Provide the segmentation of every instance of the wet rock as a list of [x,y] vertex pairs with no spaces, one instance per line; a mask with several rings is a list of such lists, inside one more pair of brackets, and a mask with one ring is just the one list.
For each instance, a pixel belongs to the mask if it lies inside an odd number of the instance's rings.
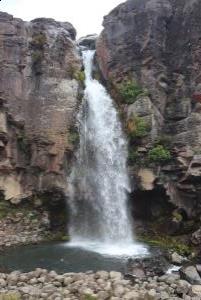
[[164,275],[158,278],[159,281],[161,282],[165,282],[169,284],[175,283],[176,281],[180,279],[180,276],[177,274],[168,274]]
[[199,264],[197,264],[196,267],[196,269],[200,276],[201,276],[201,265]]
[[[181,2],[170,0],[159,1],[155,0],[149,1],[145,0],[139,1],[131,0],[123,3],[111,11],[104,19],[103,25],[104,29],[98,38],[96,43],[97,59],[102,76],[108,84],[108,88],[125,114],[124,122],[126,127],[129,118],[136,117],[143,119],[149,127],[149,131],[145,137],[141,137],[138,141],[134,140],[129,144],[129,151],[140,158],[136,160],[142,163],[130,162],[135,190],[142,193],[150,199],[148,191],[159,192],[162,186],[168,196],[164,197],[167,204],[171,202],[175,208],[182,208],[189,218],[199,217],[201,212],[199,204],[200,195],[201,165],[200,151],[201,143],[201,123],[200,108],[201,100],[200,83],[196,74],[201,65],[199,57],[200,47],[199,34],[201,26],[201,20],[198,12],[201,8],[201,4],[199,0]],[[147,151],[141,152],[136,151],[136,146],[144,148],[145,144],[152,149],[158,141],[165,144],[170,150],[174,158],[159,168],[155,168],[149,161],[147,167]],[[129,81],[133,81],[145,94],[130,100],[132,104],[128,103],[126,97],[122,96],[119,87]],[[172,224],[172,233],[184,231],[183,224],[179,224],[178,220]],[[150,174],[142,174],[138,177],[139,170],[144,169],[144,161]],[[133,197],[133,205],[138,194],[134,192]],[[175,29],[179,34],[179,40],[175,34]],[[151,207],[155,202],[147,201]],[[158,204],[163,207],[165,200]],[[195,241],[197,245],[201,242],[196,238]],[[190,47],[185,47],[187,39]],[[174,226],[178,226],[174,232]]]
[[159,252],[158,255],[154,255],[154,256],[141,259],[137,259],[133,260],[132,259],[128,261],[128,268],[129,274],[137,277],[139,276],[142,277],[143,277],[145,273],[146,276],[159,276],[164,275],[168,268],[168,262],[163,255],[159,255]]
[[96,34],[90,34],[92,35],[88,35],[84,37],[82,37],[78,40],[77,44],[80,46],[81,46],[82,49],[86,49],[95,50],[95,47],[96,41],[98,37],[98,35]]
[[143,269],[142,268],[134,267],[132,271],[132,275],[137,278],[144,278],[145,277],[145,273]]
[[192,236],[191,240],[194,245],[200,245],[201,243],[201,228],[199,229],[192,234]]
[[175,252],[171,254],[171,262],[176,265],[181,265],[185,260],[185,258],[177,253]]
[[194,266],[186,266],[188,267],[184,267],[180,269],[180,272],[181,278],[185,279],[192,284],[201,284],[201,279],[199,275],[199,274]]

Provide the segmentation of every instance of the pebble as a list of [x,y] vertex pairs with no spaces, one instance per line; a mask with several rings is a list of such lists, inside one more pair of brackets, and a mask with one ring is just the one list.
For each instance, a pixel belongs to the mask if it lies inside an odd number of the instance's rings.
[[[102,300],[169,300],[167,299],[176,300],[182,299],[187,300],[201,300],[201,285],[192,285],[185,280],[180,279],[180,275],[170,274],[159,277],[151,277],[137,280],[137,284],[123,278],[124,276],[119,272],[112,271],[110,272],[102,271],[86,273],[67,273],[60,275],[53,271],[49,271],[39,268],[34,271],[27,273],[13,272],[9,274],[0,273],[0,296],[4,297],[5,296],[14,294],[18,295],[18,299],[50,299],[54,300],[58,299],[65,300],[86,300],[84,299]],[[12,299],[11,297],[7,299]]]

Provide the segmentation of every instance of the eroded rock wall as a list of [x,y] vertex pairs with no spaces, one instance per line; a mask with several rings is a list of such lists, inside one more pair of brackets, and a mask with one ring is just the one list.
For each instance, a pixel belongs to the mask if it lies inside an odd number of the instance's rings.
[[0,131],[0,188],[6,199],[16,203],[21,200],[46,191],[54,198],[50,191],[66,194],[66,176],[70,170],[70,157],[72,156],[74,136],[73,128],[75,121],[75,116],[79,101],[80,84],[75,78],[81,67],[81,62],[76,48],[75,41],[76,31],[69,22],[57,22],[52,19],[37,19],[30,22],[25,22],[1,11],[0,16]]
[[[158,191],[162,189],[161,201],[165,201],[164,191],[174,208],[181,209],[188,220],[192,218],[198,220],[201,212],[201,90],[201,20],[200,16],[201,4],[200,0],[128,0],[116,8],[104,18],[103,24],[104,28],[97,42],[97,59],[103,78],[108,85],[109,90],[118,102],[121,111],[124,115],[125,125],[125,130],[128,130],[128,122],[133,118],[137,118],[146,123],[150,129],[147,135],[141,130],[134,141],[130,142],[129,149],[133,154],[133,161],[130,165],[132,180],[135,185],[135,190],[142,196],[144,191]],[[134,82],[147,92],[138,96],[131,104],[126,104],[118,89],[129,80]],[[171,153],[171,159],[162,163],[149,162],[149,152],[159,143]],[[179,211],[173,219],[178,223],[181,216]],[[160,210],[160,201],[152,217]],[[146,199],[148,207],[149,198],[148,193]]]

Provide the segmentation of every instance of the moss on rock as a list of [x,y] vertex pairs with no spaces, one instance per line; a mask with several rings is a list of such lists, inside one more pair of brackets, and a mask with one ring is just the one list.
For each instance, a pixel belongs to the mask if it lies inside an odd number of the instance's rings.
[[171,250],[175,251],[181,255],[187,255],[187,256],[191,254],[193,249],[192,246],[188,245],[180,240],[179,237],[174,237],[166,235],[167,236],[159,235],[151,235],[146,234],[139,236],[138,239],[141,242],[143,242],[153,246],[157,246],[162,248]]

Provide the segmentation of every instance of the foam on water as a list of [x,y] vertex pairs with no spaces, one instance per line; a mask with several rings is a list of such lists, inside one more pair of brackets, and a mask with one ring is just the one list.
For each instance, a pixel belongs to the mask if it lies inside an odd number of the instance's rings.
[[135,257],[144,257],[149,255],[149,252],[146,246],[142,244],[138,243],[123,244],[117,243],[118,244],[101,243],[83,240],[84,241],[73,241],[69,243],[66,244],[67,247],[78,248],[85,249],[89,251],[98,253],[105,256],[111,256],[124,258]]

